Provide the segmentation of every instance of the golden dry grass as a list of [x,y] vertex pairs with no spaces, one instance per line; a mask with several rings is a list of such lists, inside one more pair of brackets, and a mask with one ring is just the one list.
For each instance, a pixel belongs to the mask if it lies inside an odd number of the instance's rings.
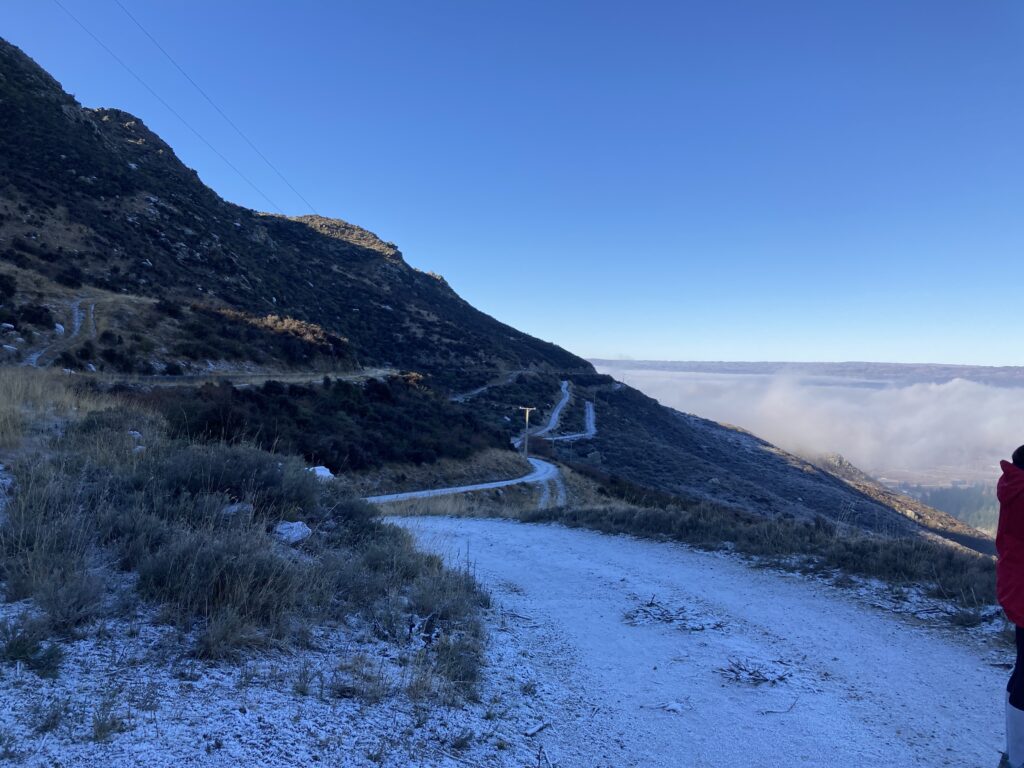
[[79,418],[91,412],[116,405],[116,398],[87,391],[76,385],[71,376],[57,371],[28,368],[2,367],[0,371],[0,448],[7,449],[15,447],[33,427],[56,419]]

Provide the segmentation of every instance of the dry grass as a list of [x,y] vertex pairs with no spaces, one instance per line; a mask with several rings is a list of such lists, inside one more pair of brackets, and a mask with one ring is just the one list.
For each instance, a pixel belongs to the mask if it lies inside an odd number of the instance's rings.
[[518,485],[500,489],[500,494],[493,490],[433,497],[389,503],[380,507],[384,514],[396,516],[439,516],[492,518],[497,517],[509,517],[516,518],[524,511],[536,508],[542,491],[540,486],[532,485]]
[[32,426],[63,419],[80,418],[91,412],[116,405],[109,396],[100,396],[72,382],[67,374],[57,371],[28,368],[0,367],[0,449],[10,449],[18,445]]

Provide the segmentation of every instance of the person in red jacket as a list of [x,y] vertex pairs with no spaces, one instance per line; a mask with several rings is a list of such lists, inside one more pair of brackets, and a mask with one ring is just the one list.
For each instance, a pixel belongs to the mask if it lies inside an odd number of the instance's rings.
[[1015,626],[1016,662],[1006,689],[1006,731],[1007,747],[1005,761],[1011,768],[1024,768],[1024,445],[1013,452],[1012,462],[1002,461],[1001,466],[1003,473],[997,485],[997,497],[1000,505],[996,542],[998,556],[996,574],[997,598],[1007,617]]

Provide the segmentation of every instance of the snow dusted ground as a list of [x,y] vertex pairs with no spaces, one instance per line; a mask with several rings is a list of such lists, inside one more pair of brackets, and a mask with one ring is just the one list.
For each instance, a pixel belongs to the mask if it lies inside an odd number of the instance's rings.
[[[446,706],[437,701],[414,701],[402,692],[413,672],[400,661],[405,649],[377,641],[361,626],[315,630],[309,648],[286,652],[258,652],[239,663],[197,661],[186,652],[191,638],[160,622],[152,610],[140,608],[133,619],[93,623],[61,643],[66,655],[58,678],[44,679],[19,665],[0,664],[0,763],[37,768],[95,766],[106,768],[177,768],[184,766],[286,768],[320,765],[348,768],[364,766],[454,768],[465,765],[536,766],[536,744],[525,733],[543,723],[535,701],[521,694],[535,679],[528,661],[521,656],[517,630],[501,608],[490,611],[489,626],[496,639],[487,650],[488,671],[477,701]],[[548,712],[559,709],[569,693],[551,685],[544,698]],[[10,620],[31,609],[27,603],[0,605],[0,621]],[[371,692],[339,695],[334,681]]]
[[[551,724],[531,738],[554,765],[569,766],[785,767],[796,766],[995,766],[1003,740],[1003,693],[1011,651],[981,634],[927,626],[912,616],[931,610],[918,595],[880,599],[881,586],[865,583],[857,592],[798,575],[752,568],[729,553],[704,553],[677,545],[550,526],[528,525],[505,521],[430,517],[394,520],[414,533],[422,546],[463,562],[467,557],[515,632],[495,634],[494,646],[514,644],[536,682],[520,693],[535,704],[534,717]],[[509,765],[494,754],[480,764]],[[901,607],[911,616],[899,618],[886,609]]]

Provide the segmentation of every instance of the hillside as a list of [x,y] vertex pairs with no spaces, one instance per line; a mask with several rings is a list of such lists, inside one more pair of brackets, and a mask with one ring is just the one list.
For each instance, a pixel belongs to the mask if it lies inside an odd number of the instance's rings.
[[[444,443],[445,423],[460,423],[447,442],[475,433],[479,450],[490,449],[517,433],[520,404],[551,405],[564,378],[579,392],[566,415],[581,420],[583,399],[594,401],[603,429],[589,447],[556,443],[551,449],[559,459],[688,501],[711,500],[733,509],[809,520],[819,515],[877,532],[905,534],[945,527],[943,515],[908,515],[899,499],[875,496],[748,434],[665,408],[638,392],[596,375],[589,362],[563,349],[515,330],[468,305],[440,277],[410,268],[395,245],[349,223],[317,216],[290,218],[248,210],[219,198],[139,119],[118,109],[85,109],[18,48],[0,40],[0,314],[5,360],[98,372],[100,382],[132,376],[303,371],[335,374],[373,368],[418,372],[368,399],[373,403],[404,404],[395,419],[363,423],[372,408],[351,392],[319,393],[294,386],[245,396],[227,391],[179,394],[198,411],[178,420],[183,433],[266,441],[340,472],[377,466],[382,460],[425,461],[471,453]],[[447,402],[449,394],[504,381],[463,406]],[[427,412],[434,412],[426,438],[389,451],[398,434],[409,437],[427,429]]]
[[349,368],[353,363],[416,369],[456,381],[485,378],[494,371],[532,366],[590,370],[588,362],[500,323],[467,304],[439,277],[410,268],[394,245],[346,222],[314,216],[292,218],[255,212],[224,201],[178,159],[171,148],[134,116],[116,109],[83,109],[58,83],[16,47],[0,39],[0,255],[17,278],[27,272],[53,281],[42,286],[44,303],[61,287],[80,293],[136,297],[164,310],[134,320],[136,328],[168,327],[155,335],[168,341],[153,350],[144,349],[119,367],[130,369],[190,362],[186,348],[199,333],[211,353],[246,360],[247,348],[231,341],[251,341],[250,328],[294,338],[297,349],[277,351],[267,362],[307,363],[317,356],[322,364]]

